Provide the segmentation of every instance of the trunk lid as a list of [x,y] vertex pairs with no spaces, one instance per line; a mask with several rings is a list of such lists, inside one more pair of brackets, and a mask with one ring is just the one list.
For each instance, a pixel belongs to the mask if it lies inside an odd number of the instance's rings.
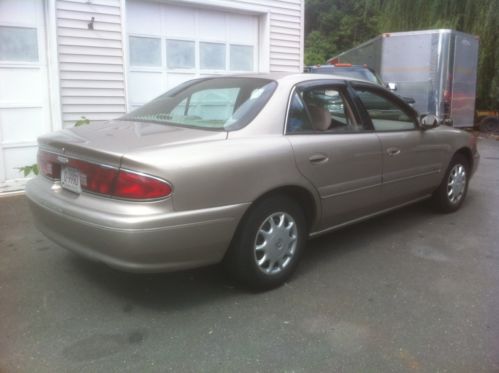
[[70,157],[82,158],[99,163],[103,163],[119,167],[122,156],[128,153],[151,150],[165,147],[209,141],[223,140],[227,138],[227,131],[213,131],[173,126],[148,122],[134,122],[117,120],[101,124],[96,124],[70,128],[42,136],[38,140],[40,147],[50,151]]

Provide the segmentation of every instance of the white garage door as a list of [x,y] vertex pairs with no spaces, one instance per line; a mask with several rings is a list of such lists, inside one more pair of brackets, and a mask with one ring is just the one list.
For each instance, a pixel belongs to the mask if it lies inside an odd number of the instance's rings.
[[0,0],[0,192],[18,188],[16,180],[23,177],[17,168],[36,163],[36,137],[50,130],[50,121],[48,92],[43,0]]
[[131,110],[164,92],[168,89],[185,81],[199,76],[258,71],[258,20],[257,16],[176,6],[168,4],[152,3],[140,1],[127,1],[127,31],[129,58],[128,85],[128,98]]

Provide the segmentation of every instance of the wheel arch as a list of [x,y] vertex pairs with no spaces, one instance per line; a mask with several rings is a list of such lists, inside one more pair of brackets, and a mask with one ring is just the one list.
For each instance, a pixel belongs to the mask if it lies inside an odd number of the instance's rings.
[[455,152],[454,156],[458,154],[463,155],[466,159],[468,161],[470,170],[474,169],[473,168],[473,155],[471,149],[470,149],[467,147],[462,147]]
[[304,213],[308,231],[318,223],[321,213],[321,207],[319,199],[312,191],[303,186],[295,185],[284,185],[276,187],[264,192],[256,198],[254,200],[246,210],[240,220],[234,233],[233,238],[238,234],[238,232],[249,213],[254,206],[261,201],[267,198],[271,198],[272,196],[281,195],[287,196],[292,199],[298,202],[299,206],[302,208]]
[[297,202],[303,210],[306,220],[308,230],[315,225],[318,221],[320,214],[320,205],[312,193],[306,188],[302,186],[292,185],[285,185],[287,186],[282,186],[269,190],[257,198],[252,204],[252,206],[258,202],[266,198],[269,198],[274,195],[284,195],[289,197]]

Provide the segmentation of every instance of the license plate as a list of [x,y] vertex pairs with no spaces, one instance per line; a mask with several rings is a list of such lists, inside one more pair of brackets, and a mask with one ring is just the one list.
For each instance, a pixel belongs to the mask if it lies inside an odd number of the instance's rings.
[[80,174],[78,169],[73,168],[69,167],[62,167],[61,174],[61,186],[66,189],[76,193],[81,193]]

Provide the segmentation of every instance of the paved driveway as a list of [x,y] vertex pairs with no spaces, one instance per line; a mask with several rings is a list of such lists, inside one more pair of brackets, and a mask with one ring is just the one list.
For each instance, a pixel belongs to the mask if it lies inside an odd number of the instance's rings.
[[52,244],[34,229],[24,196],[0,198],[0,372],[59,372],[63,371],[130,372],[235,372],[332,372],[498,372],[499,365],[499,141],[480,140],[482,162],[462,210],[452,215],[434,215],[425,203],[419,204],[311,241],[297,274],[288,285],[270,292],[254,295],[237,289],[215,267],[181,273],[158,275],[136,275],[123,273],[79,258]]

